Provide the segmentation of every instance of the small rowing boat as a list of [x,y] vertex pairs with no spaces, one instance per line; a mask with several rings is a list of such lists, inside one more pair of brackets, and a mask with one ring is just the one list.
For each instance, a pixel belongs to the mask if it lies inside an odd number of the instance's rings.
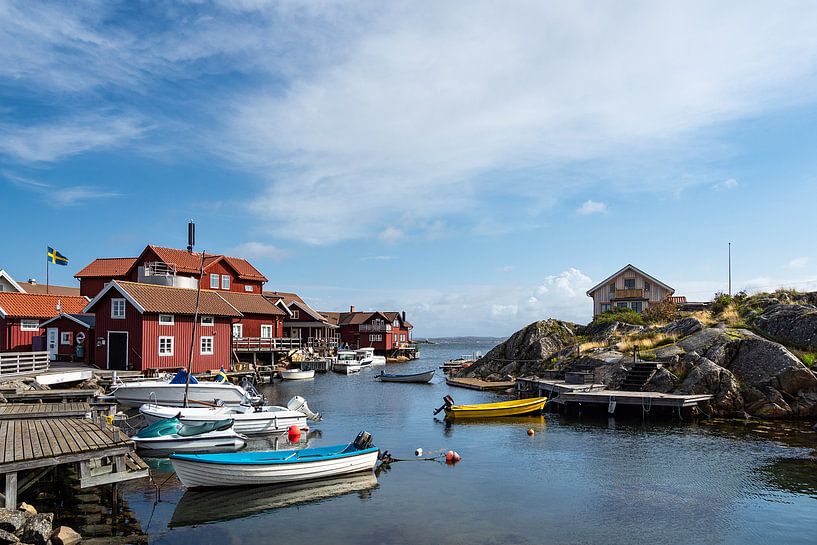
[[383,372],[379,375],[376,378],[383,382],[419,383],[429,383],[435,374],[435,370],[430,370],[424,372],[412,374],[387,374]]
[[284,380],[304,380],[313,379],[315,375],[315,370],[288,369],[280,371],[281,378]]
[[138,449],[155,453],[167,453],[171,452],[188,453],[226,451],[233,452],[245,446],[247,441],[247,437],[234,431],[232,420],[223,420],[192,425],[183,423],[177,417],[159,421],[148,426],[132,437]]
[[514,416],[518,416],[536,413],[542,411],[547,401],[546,397],[531,398],[491,403],[464,405],[455,405],[451,396],[444,396],[445,404],[433,413],[437,414],[444,409],[447,418],[481,418]]
[[179,479],[186,488],[244,486],[304,481],[373,470],[377,462],[379,449],[372,445],[370,433],[361,432],[352,443],[310,449],[273,451],[259,451],[236,453],[193,455],[173,454],[170,458]]

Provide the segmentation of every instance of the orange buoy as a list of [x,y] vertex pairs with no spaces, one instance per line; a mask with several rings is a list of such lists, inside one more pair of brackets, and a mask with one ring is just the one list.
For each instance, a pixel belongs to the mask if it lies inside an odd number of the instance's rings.
[[461,459],[461,457],[459,453],[455,451],[453,454],[453,462],[459,462]]
[[448,451],[447,451],[445,456],[446,462],[452,462],[454,457],[454,451],[450,450]]
[[288,428],[288,438],[291,443],[295,443],[299,441],[301,437],[301,432],[297,425],[293,425]]
[[529,428],[527,431],[527,435],[529,436],[533,436],[535,434],[535,430],[533,428]]

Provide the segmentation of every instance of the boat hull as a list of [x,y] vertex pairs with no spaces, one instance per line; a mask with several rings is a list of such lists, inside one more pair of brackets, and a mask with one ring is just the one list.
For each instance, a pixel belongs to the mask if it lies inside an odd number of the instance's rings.
[[493,403],[469,405],[456,405],[445,408],[446,418],[460,419],[467,418],[482,418],[512,416],[518,416],[536,413],[542,411],[547,401],[546,397],[535,398]]
[[431,381],[435,373],[434,369],[423,373],[401,375],[393,374],[382,374],[378,377],[381,382],[414,383],[427,383]]
[[140,452],[155,453],[190,453],[213,452],[231,452],[241,449],[246,445],[247,439],[232,429],[207,433],[200,436],[184,437],[176,435],[168,436],[143,438],[133,437],[135,443]]
[[353,364],[339,363],[335,363],[332,370],[338,373],[347,375],[360,372],[361,366],[357,363]]
[[284,380],[304,380],[313,379],[315,375],[315,370],[286,370],[281,372],[281,378]]
[[207,463],[184,457],[171,456],[171,461],[179,479],[186,488],[260,485],[314,480],[324,478],[373,470],[377,462],[378,450],[374,448],[340,458],[292,463],[264,464]]
[[[180,407],[184,406],[184,397],[185,385],[160,382],[145,381],[122,384],[113,391],[117,403],[135,408],[150,402],[159,405]],[[233,384],[209,382],[211,383],[201,382],[189,385],[189,404],[203,406],[213,405],[220,401],[227,405],[238,405],[248,400],[252,401],[257,400],[240,387]]]
[[248,435],[259,435],[285,432],[294,425],[301,429],[307,429],[307,417],[302,413],[279,407],[262,407],[261,411],[256,412],[250,409],[245,412],[238,412],[230,407],[208,408],[186,408],[164,407],[151,404],[147,404],[140,407],[140,412],[149,424],[154,422],[179,415],[182,423],[194,425],[226,419],[232,419],[234,423],[234,428],[237,433]]

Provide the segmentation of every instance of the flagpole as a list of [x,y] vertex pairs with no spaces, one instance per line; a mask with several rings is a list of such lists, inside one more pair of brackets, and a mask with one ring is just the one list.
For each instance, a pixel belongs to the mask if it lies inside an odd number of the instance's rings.
[[49,268],[50,256],[48,256],[48,246],[47,249],[47,256],[46,277],[46,294],[49,294]]

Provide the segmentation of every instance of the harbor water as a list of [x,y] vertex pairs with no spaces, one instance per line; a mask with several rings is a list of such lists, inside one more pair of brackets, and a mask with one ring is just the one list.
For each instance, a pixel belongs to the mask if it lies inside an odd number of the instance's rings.
[[[460,404],[499,400],[498,394],[449,388],[440,370],[430,385],[380,383],[373,378],[383,368],[373,368],[348,377],[330,373],[308,381],[277,382],[263,389],[272,403],[283,404],[294,395],[302,395],[324,418],[300,446],[318,446],[349,442],[363,429],[371,433],[377,446],[401,460],[373,476],[360,476],[301,486],[185,491],[166,464],[158,463],[153,485],[143,480],[120,485],[121,495],[152,544],[254,543],[319,544],[638,544],[674,543],[693,544],[812,544],[817,542],[817,436],[807,425],[790,423],[660,422],[645,420],[566,418],[555,415],[448,424],[431,413],[448,393]],[[487,352],[499,339],[440,339],[438,344],[422,345],[420,360],[386,366],[386,372],[419,372],[473,351]],[[415,459],[417,447],[428,457],[452,448],[463,456],[457,465]],[[249,448],[286,448],[287,438],[253,440]]]

